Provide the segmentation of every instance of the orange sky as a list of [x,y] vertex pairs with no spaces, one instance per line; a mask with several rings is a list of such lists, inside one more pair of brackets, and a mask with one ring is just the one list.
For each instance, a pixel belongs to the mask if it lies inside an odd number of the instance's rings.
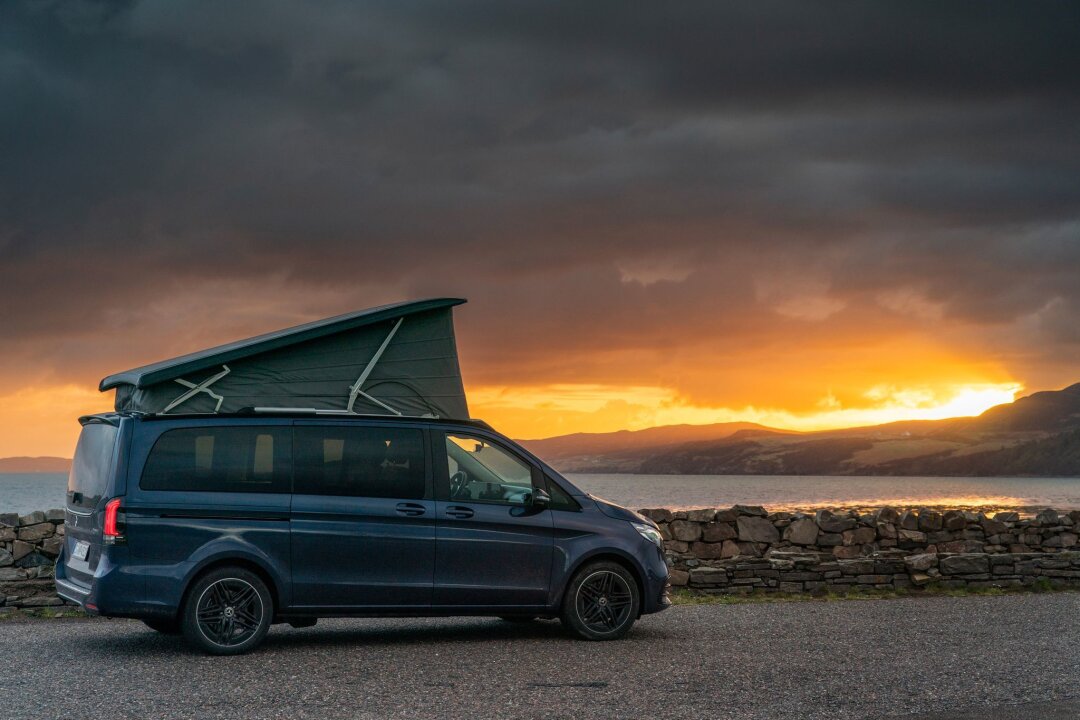
[[841,23],[810,3],[693,6],[675,12],[633,2],[620,5],[617,22],[595,4],[481,4],[456,14],[439,3],[350,3],[329,13],[269,2],[256,19],[233,3],[205,3],[198,14],[157,10],[147,4],[6,4],[0,51],[0,185],[0,455],[70,455],[80,414],[112,406],[95,388],[107,374],[252,335],[379,304],[439,295],[469,299],[455,314],[463,374],[473,413],[516,437],[739,419],[806,430],[975,412],[1022,393],[1061,388],[1080,380],[1080,136],[1076,101],[1080,51],[1074,6],[999,6],[973,17],[944,4],[914,11],[904,3],[863,4]]

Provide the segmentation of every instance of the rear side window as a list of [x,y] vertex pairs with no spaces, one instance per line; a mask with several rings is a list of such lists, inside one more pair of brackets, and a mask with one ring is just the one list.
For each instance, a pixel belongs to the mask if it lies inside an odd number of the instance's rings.
[[94,421],[83,426],[77,445],[70,472],[66,497],[68,507],[77,510],[87,510],[95,508],[107,489],[109,479],[113,472],[114,456],[118,427]]
[[382,498],[423,499],[426,493],[425,457],[422,430],[408,428],[357,427],[329,426],[325,427],[297,427],[294,434],[296,467],[295,492],[303,494],[354,496]]
[[156,442],[146,463],[139,486],[145,490],[218,492],[288,493],[291,485],[291,435],[289,427],[207,427],[173,430],[163,433]]

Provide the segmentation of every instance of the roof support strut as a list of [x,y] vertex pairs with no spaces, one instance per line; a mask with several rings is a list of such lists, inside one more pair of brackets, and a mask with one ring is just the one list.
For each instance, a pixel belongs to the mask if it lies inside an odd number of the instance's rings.
[[383,408],[396,415],[401,416],[401,412],[376,398],[362,391],[362,387],[403,322],[404,317],[398,319],[389,333],[357,379],[350,388],[347,409],[347,413],[354,413],[354,405],[358,396],[362,396],[369,401]]
[[214,383],[229,374],[230,370],[227,365],[222,365],[223,369],[222,371],[206,379],[200,383],[196,384],[181,378],[174,378],[175,382],[189,388],[190,389],[175,399],[162,410],[162,414],[166,414],[176,407],[180,405],[201,392],[204,392],[216,400],[217,402],[214,412],[216,413],[220,410],[224,397],[213,392],[208,388]]

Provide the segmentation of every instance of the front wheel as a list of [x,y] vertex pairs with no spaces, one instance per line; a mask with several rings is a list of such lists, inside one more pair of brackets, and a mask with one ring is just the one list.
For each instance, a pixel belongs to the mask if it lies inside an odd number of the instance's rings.
[[564,625],[580,637],[589,640],[608,640],[620,638],[626,634],[640,613],[640,593],[636,582],[628,570],[618,563],[607,561],[599,561],[587,565],[576,573],[567,588],[564,598],[561,618]]
[[267,633],[273,617],[272,599],[265,584],[257,574],[243,568],[227,567],[211,571],[196,581],[187,595],[182,616],[183,633],[191,643],[208,653],[216,655],[234,655],[247,652],[261,643]]

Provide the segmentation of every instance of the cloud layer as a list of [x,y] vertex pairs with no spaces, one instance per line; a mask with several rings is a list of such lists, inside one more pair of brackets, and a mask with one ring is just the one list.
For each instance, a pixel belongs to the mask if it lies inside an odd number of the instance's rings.
[[830,389],[851,403],[908,368],[913,381],[1016,380],[1034,389],[1076,380],[1080,301],[1080,6],[1068,3],[749,4],[681,3],[672,9],[633,3],[379,2],[82,2],[8,2],[0,5],[0,290],[0,395],[23,385],[91,384],[108,372],[235,337],[379,302],[446,293],[470,298],[459,320],[468,383],[477,386],[572,383],[671,388],[688,402],[733,407],[764,402],[794,411],[811,409]]

